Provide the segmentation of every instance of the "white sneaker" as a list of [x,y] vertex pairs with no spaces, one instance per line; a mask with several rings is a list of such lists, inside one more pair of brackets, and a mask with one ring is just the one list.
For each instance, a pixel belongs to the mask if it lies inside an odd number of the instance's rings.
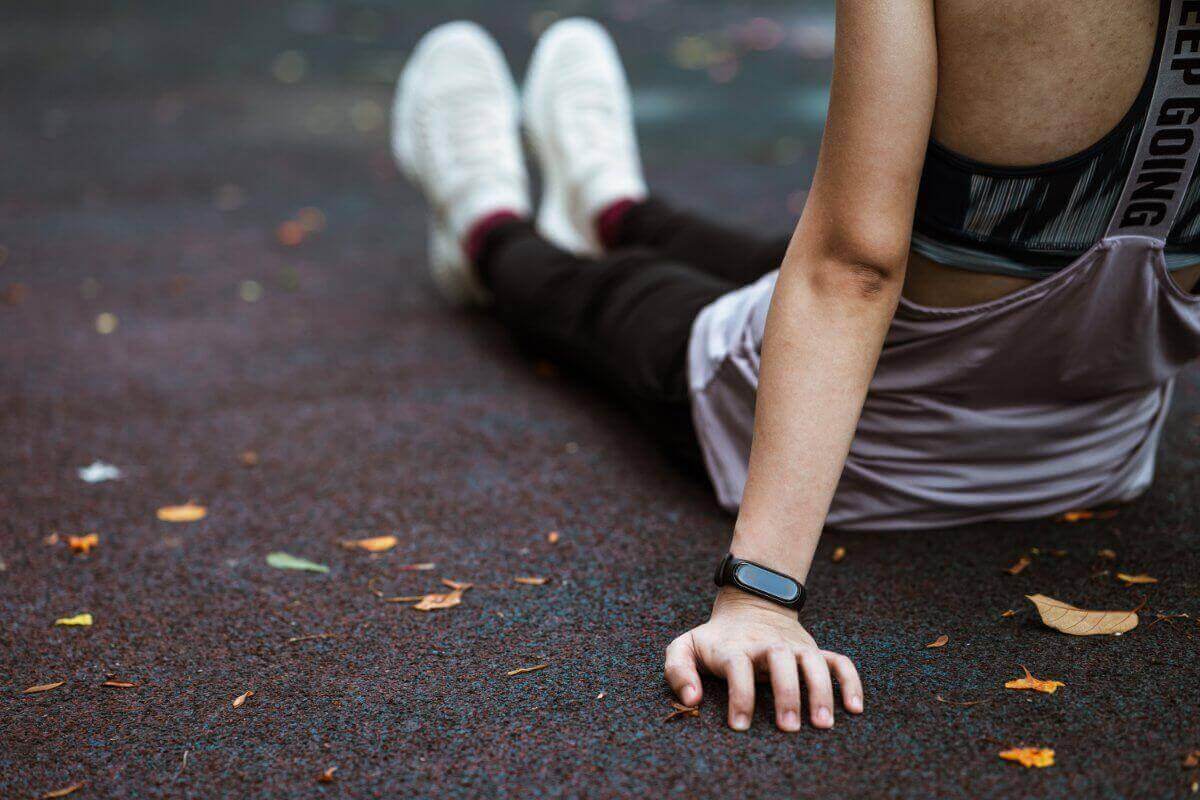
[[430,268],[436,285],[449,300],[458,304],[487,303],[488,297],[464,250],[464,238],[476,222],[497,211],[508,210],[524,216],[530,213],[528,178],[520,143],[519,112],[516,87],[500,48],[482,28],[470,22],[455,22],[438,27],[425,36],[414,51],[399,80],[393,110],[392,148],[394,157],[405,175],[424,192],[431,208]]
[[615,45],[603,27],[593,21],[576,18],[555,23],[542,36],[533,55],[526,80],[523,99],[525,128],[542,168],[544,196],[537,221],[540,234],[562,248],[581,254],[597,254],[603,249],[595,229],[596,215],[620,199],[645,199],[647,191],[635,134],[628,82]]

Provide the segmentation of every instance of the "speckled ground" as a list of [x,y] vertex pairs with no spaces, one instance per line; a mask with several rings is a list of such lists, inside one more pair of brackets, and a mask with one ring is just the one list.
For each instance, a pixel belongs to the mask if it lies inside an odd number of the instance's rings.
[[[763,702],[747,735],[723,727],[723,689],[712,684],[700,717],[664,722],[670,696],[660,677],[661,648],[706,613],[711,571],[731,527],[701,483],[673,471],[615,408],[526,362],[491,319],[445,310],[423,275],[423,211],[391,167],[381,115],[404,52],[428,25],[464,11],[492,25],[521,65],[543,5],[506,3],[118,3],[105,10],[63,2],[26,4],[0,32],[0,414],[0,797],[28,797],[86,780],[76,797],[606,797],[611,796],[1184,797],[1197,776],[1180,762],[1200,741],[1198,714],[1200,371],[1184,375],[1162,449],[1159,480],[1147,496],[1108,521],[981,526],[930,535],[826,537],[812,579],[807,624],[822,643],[856,657],[868,688],[868,712],[827,732],[778,733]],[[773,231],[788,224],[788,196],[808,179],[817,124],[807,116],[826,73],[827,4],[627,2],[560,4],[610,20],[632,64],[652,181],[670,198]],[[1041,627],[1022,595],[1036,591],[1093,608],[1147,606],[1142,627],[1120,638],[1070,638]],[[796,34],[775,52],[746,56],[732,84],[726,71],[684,70],[708,44],[730,40],[755,13],[772,16]],[[378,600],[367,584],[401,596],[436,590],[439,577],[476,582],[459,608],[427,614]],[[328,224],[295,247],[279,244],[275,227],[308,206],[321,208]],[[1035,772],[999,760],[997,751],[1020,744],[1054,746],[1059,763]],[[1003,691],[1022,665],[1067,685],[1053,696]],[[173,525],[155,520],[155,508],[192,498],[209,505],[205,521]],[[275,571],[263,559],[277,549],[329,565],[328,575]],[[392,533],[401,544],[377,557],[337,547],[339,538]],[[75,472],[98,458],[123,468],[123,480],[89,486]],[[101,546],[86,558],[45,537],[98,531]],[[1127,590],[1102,569],[1152,573],[1161,583]],[[1033,547],[1048,550],[1018,577],[1001,571]],[[56,617],[92,612],[92,628],[53,627]],[[66,681],[49,693],[22,695],[27,685]],[[512,584],[520,574],[550,577],[543,587]],[[108,676],[138,683],[132,690],[99,687]],[[510,679],[506,671],[543,662],[549,668]],[[112,334],[96,332],[102,313],[116,315]],[[436,562],[432,572],[399,571],[413,562]],[[1156,613],[1192,615],[1149,625]],[[333,784],[314,780],[336,765]],[[946,648],[922,647],[942,633]]]

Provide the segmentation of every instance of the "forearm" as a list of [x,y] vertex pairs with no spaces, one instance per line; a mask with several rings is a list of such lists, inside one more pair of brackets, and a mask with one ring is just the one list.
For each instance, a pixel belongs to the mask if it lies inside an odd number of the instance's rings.
[[765,333],[749,475],[731,549],[736,556],[770,565],[804,582],[845,462],[874,369],[899,296],[900,281],[895,271],[846,262],[805,244],[803,232],[795,238],[776,286]]

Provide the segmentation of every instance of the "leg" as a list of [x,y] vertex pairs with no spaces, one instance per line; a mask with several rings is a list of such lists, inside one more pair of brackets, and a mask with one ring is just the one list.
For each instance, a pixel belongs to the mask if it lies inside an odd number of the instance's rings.
[[610,251],[632,246],[648,248],[660,253],[667,259],[687,263],[705,272],[740,286],[751,283],[780,266],[788,245],[788,238],[767,239],[720,225],[693,214],[675,209],[663,202],[653,198],[643,202],[619,204],[602,216],[599,222],[601,238]]
[[686,379],[686,353],[692,323],[698,311],[734,286],[679,263],[666,261],[648,251],[628,250],[599,261],[577,257],[543,240],[528,221],[506,221],[486,233],[476,262],[481,278],[494,297],[496,310],[505,323],[535,350],[596,380],[619,397],[653,430],[672,453],[698,463],[699,453],[692,427]]

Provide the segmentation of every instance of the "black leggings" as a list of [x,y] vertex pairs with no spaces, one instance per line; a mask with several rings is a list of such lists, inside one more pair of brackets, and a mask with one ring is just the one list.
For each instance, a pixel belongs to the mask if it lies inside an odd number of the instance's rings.
[[788,239],[763,240],[673,209],[658,200],[650,200],[630,208],[622,218],[614,246],[600,259],[579,258],[543,240],[529,222],[515,221],[499,225],[486,236],[477,263],[484,282],[492,292],[499,317],[529,349],[568,370],[579,371],[606,387],[634,411],[668,450],[688,461],[699,460],[688,400],[686,353],[692,323],[701,309],[725,293],[749,284],[781,265]]

